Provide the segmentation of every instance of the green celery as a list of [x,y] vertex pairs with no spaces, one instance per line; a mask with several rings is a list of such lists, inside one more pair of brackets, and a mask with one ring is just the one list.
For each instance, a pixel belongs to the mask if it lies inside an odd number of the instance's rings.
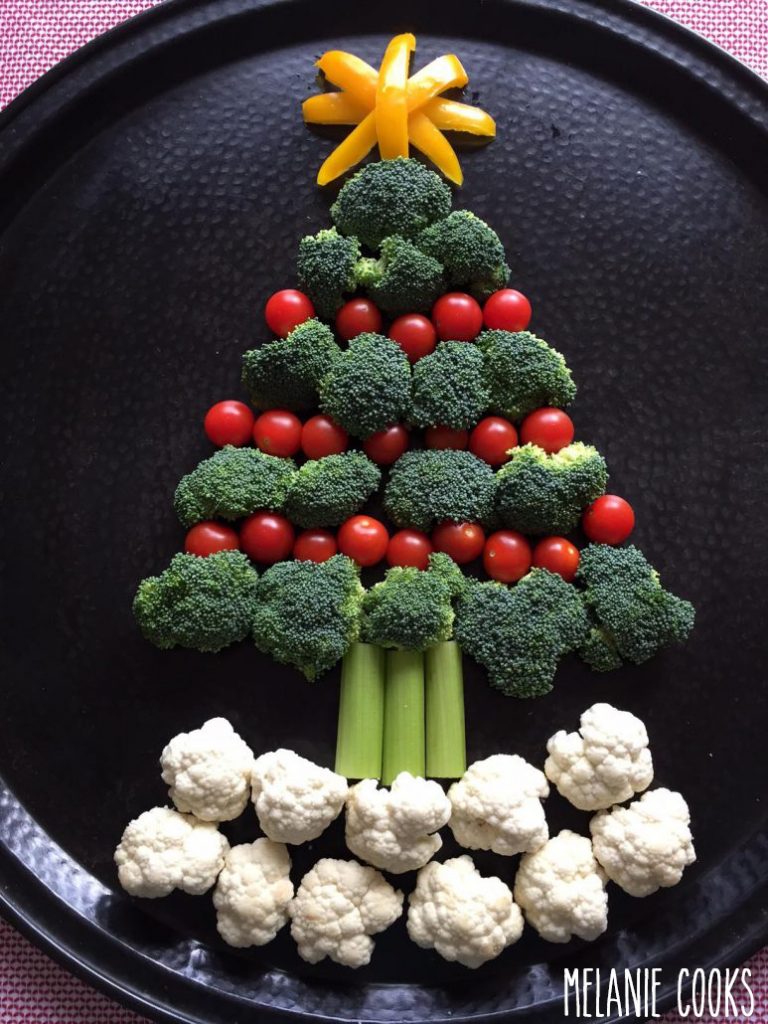
[[380,647],[356,642],[350,648],[342,662],[335,768],[336,772],[350,779],[380,778],[382,769],[382,752],[384,720],[385,666],[384,652]]
[[416,776],[425,776],[425,731],[424,656],[420,651],[406,650],[388,650],[386,654],[386,682],[384,708],[384,741],[382,782],[388,786],[400,772],[407,771]]
[[466,770],[466,752],[463,672],[461,651],[456,641],[446,641],[428,648],[425,655],[426,667],[426,766],[427,776],[431,778],[460,778]]

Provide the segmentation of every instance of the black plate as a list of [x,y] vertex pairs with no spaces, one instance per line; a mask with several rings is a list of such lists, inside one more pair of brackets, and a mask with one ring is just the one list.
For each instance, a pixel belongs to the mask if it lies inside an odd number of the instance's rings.
[[[676,966],[736,963],[768,938],[766,608],[768,546],[765,542],[768,229],[766,87],[728,57],[643,8],[607,0],[490,0],[484,4],[391,0],[386,4],[181,0],[148,13],[77,54],[13,104],[0,122],[0,322],[3,338],[3,681],[0,881],[5,914],[52,953],[126,1003],[163,1021],[260,1021],[267,1010],[346,1020],[560,1019],[563,967],[664,967],[664,1000],[672,998]],[[546,738],[600,698],[630,709],[648,722],[659,784],[681,789],[691,803],[699,859],[677,889],[636,901],[611,888],[611,930],[595,945],[546,946],[531,935],[476,973],[404,944],[403,922],[380,938],[372,966],[358,973],[301,963],[285,933],[263,950],[238,956],[217,942],[210,901],[183,897],[140,904],[117,892],[111,853],[128,818],[165,798],[155,759],[170,735],[225,713],[258,750],[285,744],[328,764],[334,738],[337,675],[311,686],[243,646],[216,657],[158,652],[140,639],[129,606],[138,579],[163,566],[182,539],[170,505],[175,482],[209,450],[199,429],[203,411],[214,401],[237,393],[240,351],[262,337],[261,304],[272,290],[292,283],[296,239],[327,222],[328,197],[314,186],[314,173],[330,144],[302,127],[297,102],[314,89],[312,59],[333,44],[376,60],[388,35],[408,27],[419,33],[419,61],[455,49],[471,72],[470,92],[499,119],[498,141],[462,157],[468,181],[456,200],[492,220],[509,248],[515,284],[534,299],[536,329],[568,354],[578,380],[577,431],[606,452],[614,490],[632,499],[638,514],[637,538],[672,588],[695,601],[700,616],[693,641],[647,666],[600,678],[573,662],[562,669],[554,696],[531,704],[506,700],[473,675],[467,684],[470,755],[514,750],[541,764]],[[554,795],[547,805],[552,824],[584,828],[587,820]],[[299,869],[320,853],[343,849],[336,833],[297,855]],[[515,862],[480,856],[480,865],[511,879]]]

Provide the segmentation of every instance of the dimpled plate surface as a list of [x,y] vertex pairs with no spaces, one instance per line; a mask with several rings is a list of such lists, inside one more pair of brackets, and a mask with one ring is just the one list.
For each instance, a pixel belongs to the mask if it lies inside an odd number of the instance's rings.
[[[663,966],[666,997],[678,966],[735,962],[767,938],[765,890],[768,877],[765,604],[768,552],[765,542],[768,230],[765,87],[722,54],[648,11],[609,0],[490,0],[484,4],[394,0],[384,4],[183,0],[155,10],[82,51],[13,104],[0,123],[0,321],[3,341],[4,429],[0,549],[3,565],[3,712],[0,718],[0,896],[8,916],[69,965],[146,1014],[171,1021],[261,1021],[272,1011],[334,1020],[561,1019],[563,968]],[[331,141],[302,127],[297,103],[315,88],[312,60],[335,44],[376,61],[389,34],[408,28],[419,33],[418,62],[455,49],[470,71],[470,96],[497,116],[500,137],[491,146],[462,153],[467,183],[455,199],[493,222],[508,248],[514,283],[534,301],[534,328],[567,354],[581,391],[573,410],[580,438],[597,443],[609,461],[612,490],[628,496],[638,513],[637,539],[672,589],[697,603],[698,625],[690,644],[642,666],[600,678],[573,661],[563,665],[552,697],[527,704],[504,699],[467,667],[469,756],[512,750],[542,764],[546,738],[599,699],[641,714],[651,734],[658,783],[682,790],[691,804],[699,859],[676,890],[635,901],[612,888],[610,931],[595,945],[546,946],[532,934],[475,973],[407,945],[403,921],[380,938],[371,968],[356,972],[300,962],[286,933],[262,950],[235,954],[217,940],[211,901],[181,896],[140,904],[118,892],[110,854],[128,818],[166,798],[155,761],[167,738],[216,714],[227,715],[258,751],[282,744],[330,764],[335,730],[337,673],[312,686],[243,645],[215,657],[155,650],[140,638],[130,616],[136,581],[162,567],[183,539],[170,504],[175,483],[209,451],[199,424],[208,405],[238,393],[239,353],[265,337],[260,308],[269,292],[293,283],[296,239],[326,224],[329,197],[314,186],[314,174]],[[316,856],[344,851],[340,827],[295,857],[297,878]],[[552,827],[586,828],[587,820],[554,795],[547,804]],[[515,863],[480,854],[480,867],[511,881]],[[226,831],[253,838],[252,819]]]

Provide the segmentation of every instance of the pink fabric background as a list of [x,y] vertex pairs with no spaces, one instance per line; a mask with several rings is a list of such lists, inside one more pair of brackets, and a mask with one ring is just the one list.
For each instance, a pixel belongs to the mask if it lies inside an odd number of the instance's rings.
[[[0,0],[0,106],[4,105],[43,72],[85,42],[123,20],[155,4],[158,0]],[[6,924],[0,920],[0,1024],[141,1024],[143,1019],[119,1007],[58,967]],[[768,79],[768,0],[641,0],[647,5],[689,26],[724,48]],[[756,998],[753,1024],[768,1024],[768,950],[764,950],[750,961]],[[713,1024],[713,1017],[699,1018],[705,1024]],[[672,1013],[665,1021],[676,1022],[680,1019]]]

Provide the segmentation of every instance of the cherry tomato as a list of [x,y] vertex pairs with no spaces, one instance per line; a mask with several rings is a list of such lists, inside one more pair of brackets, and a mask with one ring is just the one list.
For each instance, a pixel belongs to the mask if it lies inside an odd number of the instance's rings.
[[484,531],[480,525],[469,523],[454,523],[446,522],[435,527],[432,533],[432,542],[436,551],[446,553],[458,564],[465,564],[479,557],[483,550],[485,539]]
[[387,336],[401,347],[411,363],[415,363],[421,358],[431,353],[436,347],[437,335],[434,325],[427,317],[419,314],[406,314],[396,319],[392,324]]
[[258,448],[263,452],[274,456],[285,457],[290,457],[296,454],[301,447],[302,423],[294,413],[283,410],[270,410],[263,413],[256,419],[253,430],[253,439]]
[[386,527],[378,520],[368,515],[356,515],[345,521],[338,530],[337,537],[339,551],[365,567],[373,566],[383,559],[387,551],[389,536]]
[[434,426],[426,429],[424,435],[425,444],[428,448],[435,449],[467,450],[469,442],[469,432],[465,430],[458,430],[440,426]]
[[293,548],[293,555],[295,559],[320,563],[325,561],[337,554],[337,546],[335,536],[331,531],[323,529],[308,529],[299,534],[295,541]]
[[532,443],[538,446],[550,454],[558,452],[572,442],[575,431],[574,425],[568,414],[558,408],[544,407],[529,414],[523,421],[520,427],[520,439],[522,444]]
[[238,550],[240,546],[238,534],[235,529],[215,521],[203,521],[192,527],[186,534],[184,550],[187,553],[205,557],[216,552],[226,550]]
[[368,332],[380,333],[382,328],[382,315],[376,306],[371,300],[363,298],[354,298],[343,305],[337,313],[335,323],[337,333],[344,341],[348,341],[360,334]]
[[527,298],[517,290],[506,288],[493,293],[486,301],[483,308],[483,318],[485,326],[489,329],[500,329],[512,332],[524,331],[529,325],[532,314],[531,304]]
[[471,452],[494,467],[500,465],[508,460],[508,451],[517,445],[517,432],[513,424],[504,418],[492,416],[483,419],[474,428],[469,439],[469,448]]
[[471,341],[480,333],[483,325],[483,314],[480,306],[473,297],[464,293],[455,292],[446,294],[437,300],[432,310],[432,319],[440,340]]
[[301,448],[306,456],[311,459],[318,459],[331,454],[338,454],[346,451],[349,441],[347,432],[337,424],[330,417],[323,415],[315,415],[304,423],[301,433]]
[[273,294],[266,303],[265,310],[265,319],[270,329],[278,336],[284,338],[298,325],[315,316],[315,309],[309,297],[300,291],[293,289],[283,289]]
[[227,400],[216,403],[208,411],[204,420],[204,429],[207,436],[212,443],[218,446],[230,445],[241,446],[248,444],[251,439],[254,422],[254,415],[250,408],[242,402],[233,400]]
[[511,530],[502,530],[492,534],[486,541],[483,552],[483,564],[486,572],[492,579],[505,583],[515,583],[527,574],[531,566],[532,554],[529,542],[522,534]]
[[540,540],[536,545],[533,552],[533,566],[543,568],[560,575],[567,582],[572,582],[578,568],[580,557],[578,548],[564,537],[552,536]]
[[410,529],[405,529],[397,532],[389,539],[386,555],[389,566],[411,566],[423,570],[428,569],[429,557],[433,550],[429,537],[422,532]]
[[606,494],[595,500],[585,511],[582,518],[582,527],[587,537],[593,542],[614,545],[620,544],[627,539],[634,529],[635,515],[631,505],[624,499],[615,495]]
[[266,512],[258,512],[245,519],[241,526],[240,533],[241,548],[252,560],[267,564],[272,564],[288,558],[292,552],[294,540],[294,529],[291,523],[282,515]]
[[372,435],[363,442],[363,450],[370,459],[380,465],[390,465],[399,459],[409,446],[409,435],[406,428],[398,424],[387,428]]

